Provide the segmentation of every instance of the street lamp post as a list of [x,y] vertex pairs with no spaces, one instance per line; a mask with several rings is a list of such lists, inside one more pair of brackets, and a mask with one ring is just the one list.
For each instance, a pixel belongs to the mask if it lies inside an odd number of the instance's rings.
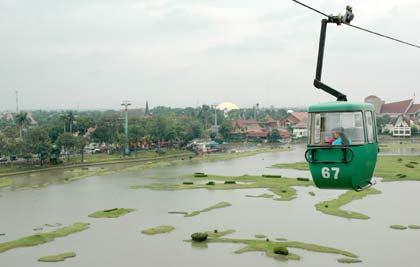
[[128,100],[124,100],[121,105],[125,107],[125,134],[126,140],[125,151],[125,155],[127,155],[129,154],[128,137],[128,106],[132,105],[131,104]]

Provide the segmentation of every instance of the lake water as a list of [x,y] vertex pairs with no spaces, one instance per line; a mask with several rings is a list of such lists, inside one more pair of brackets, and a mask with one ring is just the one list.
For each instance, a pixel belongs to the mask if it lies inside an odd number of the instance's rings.
[[[370,196],[351,203],[343,208],[369,215],[370,220],[354,220],[326,215],[315,210],[316,203],[337,197],[343,191],[331,190],[320,190],[314,187],[297,187],[298,199],[284,202],[260,198],[249,198],[245,196],[272,192],[262,189],[228,190],[213,191],[209,190],[157,191],[143,189],[137,190],[129,189],[131,185],[159,182],[181,183],[180,175],[202,172],[224,175],[263,174],[279,174],[290,177],[310,177],[309,172],[266,168],[276,163],[297,162],[303,161],[304,146],[298,146],[292,151],[267,153],[249,157],[217,162],[187,162],[165,167],[120,171],[112,174],[95,176],[65,184],[59,182],[62,173],[46,173],[30,177],[15,177],[14,188],[24,187],[49,182],[49,186],[26,190],[11,190],[7,188],[0,190],[0,233],[7,234],[0,237],[0,243],[37,233],[34,228],[57,223],[68,225],[78,221],[91,223],[90,229],[35,247],[13,249],[0,254],[0,266],[144,266],[304,266],[338,266],[337,260],[340,255],[311,252],[298,249],[289,249],[303,257],[300,261],[279,262],[258,252],[239,254],[232,253],[243,245],[233,244],[210,244],[206,247],[197,247],[183,241],[197,231],[235,229],[236,233],[226,237],[253,238],[255,234],[263,234],[273,240],[279,237],[343,249],[357,254],[364,261],[354,266],[418,266],[418,253],[420,246],[420,230],[393,230],[388,227],[393,224],[420,224],[420,214],[418,206],[420,202],[420,182],[406,182],[378,183],[375,187],[384,193]],[[91,212],[116,207],[134,208],[138,211],[116,219],[96,219],[87,217]],[[208,212],[194,217],[186,217],[176,214],[168,214],[169,211],[192,211],[202,209],[223,201],[230,202],[233,206]],[[76,252],[77,256],[60,263],[38,263],[38,257],[62,253],[68,251]],[[175,226],[175,230],[167,234],[149,236],[139,233],[145,229],[163,224]],[[44,233],[56,228],[43,227]],[[310,191],[315,192],[315,196],[308,195]]]

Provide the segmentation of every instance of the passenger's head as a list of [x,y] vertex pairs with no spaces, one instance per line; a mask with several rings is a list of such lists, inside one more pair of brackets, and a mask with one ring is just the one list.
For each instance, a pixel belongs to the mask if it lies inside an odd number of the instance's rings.
[[339,127],[337,132],[339,137],[342,139],[342,144],[345,145],[349,145],[349,143],[348,139],[344,133],[344,129],[343,127]]

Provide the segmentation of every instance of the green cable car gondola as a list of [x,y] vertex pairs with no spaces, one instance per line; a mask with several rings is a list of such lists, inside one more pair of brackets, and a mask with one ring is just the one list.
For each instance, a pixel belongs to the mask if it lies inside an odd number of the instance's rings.
[[326,31],[328,23],[335,23],[339,25],[342,23],[350,23],[350,21],[343,21],[341,16],[331,16],[327,19],[323,19],[321,25],[321,31],[316,76],[314,82],[314,86],[332,95],[337,98],[337,102],[327,103],[309,106],[309,135],[307,149],[305,153],[305,158],[309,164],[309,168],[314,181],[318,188],[333,189],[351,189],[359,191],[364,189],[372,185],[371,180],[376,165],[378,149],[375,113],[373,105],[365,103],[361,104],[357,103],[349,103],[346,96],[338,91],[321,82],[321,78],[325,43]]

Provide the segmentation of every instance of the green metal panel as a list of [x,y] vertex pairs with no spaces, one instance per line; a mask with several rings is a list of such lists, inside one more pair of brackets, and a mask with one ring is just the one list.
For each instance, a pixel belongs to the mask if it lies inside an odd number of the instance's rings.
[[[317,187],[328,189],[350,189],[357,190],[369,184],[373,175],[377,159],[378,144],[374,143],[375,144],[369,144],[353,146],[343,147],[308,146],[307,157],[309,161],[309,167],[314,181]],[[345,162],[344,158],[351,162]]]
[[340,101],[335,101],[337,102],[332,102],[313,105],[309,107],[308,112],[327,112],[348,111],[356,111],[367,110],[374,111],[374,107],[372,104],[368,103],[355,103]]

